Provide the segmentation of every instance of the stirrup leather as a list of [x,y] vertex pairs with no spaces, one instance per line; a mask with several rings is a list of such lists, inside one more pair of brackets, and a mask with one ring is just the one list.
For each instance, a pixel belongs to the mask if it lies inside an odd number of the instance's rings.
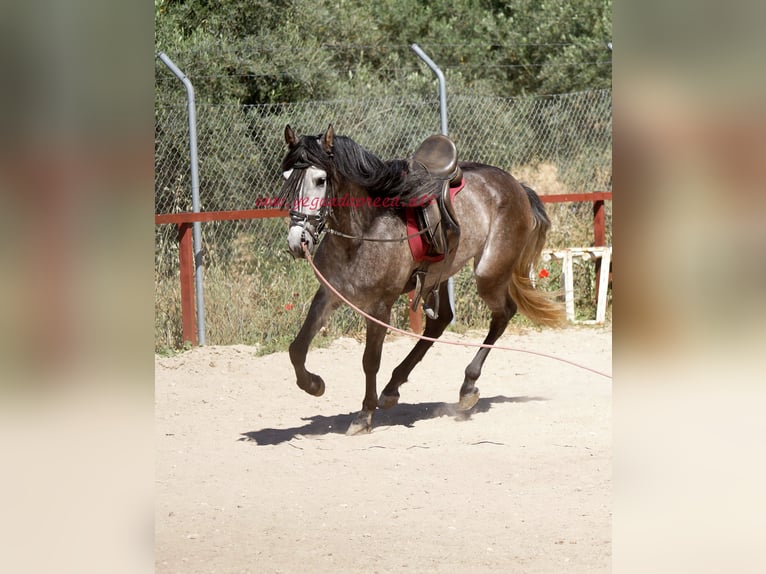
[[452,202],[450,191],[450,185],[458,186],[462,180],[462,172],[459,166],[456,145],[446,136],[437,134],[428,137],[418,148],[413,155],[412,164],[414,170],[424,170],[433,178],[442,181],[441,191],[435,200],[420,210],[419,216],[425,229],[432,229],[428,238],[434,255],[445,255],[439,263],[441,270],[437,273],[429,272],[430,262],[414,272],[416,284],[412,307],[415,311],[422,296],[424,313],[431,319],[438,319],[439,299],[439,289],[444,271],[450,269],[460,241],[460,228]]

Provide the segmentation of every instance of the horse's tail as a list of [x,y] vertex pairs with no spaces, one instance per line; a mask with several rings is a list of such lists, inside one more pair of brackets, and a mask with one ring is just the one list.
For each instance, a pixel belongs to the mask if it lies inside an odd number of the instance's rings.
[[537,324],[554,327],[563,325],[565,321],[565,312],[563,304],[556,301],[557,294],[538,290],[534,287],[530,278],[530,273],[539,258],[545,243],[547,233],[550,227],[550,222],[543,205],[536,192],[525,184],[521,184],[527,193],[533,216],[533,227],[528,241],[524,247],[512,274],[512,280],[509,288],[511,297],[517,305],[520,312]]

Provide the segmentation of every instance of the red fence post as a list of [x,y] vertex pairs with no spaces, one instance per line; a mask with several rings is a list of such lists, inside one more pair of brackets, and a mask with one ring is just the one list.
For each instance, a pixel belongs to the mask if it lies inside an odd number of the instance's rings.
[[415,294],[415,290],[408,292],[409,321],[410,329],[414,332],[419,334],[422,333],[422,312],[420,306],[415,310],[411,309]]
[[604,200],[597,200],[593,202],[594,226],[594,245],[598,247],[606,245],[605,207],[605,203]]
[[197,336],[195,320],[194,291],[194,270],[192,236],[192,224],[188,222],[178,223],[179,255],[180,278],[181,288],[182,330],[184,343],[189,342],[193,345],[197,346]]

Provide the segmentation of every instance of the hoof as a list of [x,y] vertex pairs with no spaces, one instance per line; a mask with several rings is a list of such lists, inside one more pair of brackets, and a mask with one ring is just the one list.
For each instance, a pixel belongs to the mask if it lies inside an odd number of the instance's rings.
[[397,405],[399,400],[399,394],[393,395],[389,395],[381,393],[378,402],[378,408],[387,409]]
[[311,383],[307,392],[312,395],[318,397],[322,396],[325,391],[325,384],[323,380],[320,376],[312,374],[311,377]]
[[360,411],[352,422],[346,433],[349,436],[370,433],[372,428],[372,411]]
[[325,384],[323,380],[320,376],[314,374],[310,374],[310,379],[308,384],[304,386],[299,383],[297,385],[307,393],[313,396],[319,397],[323,395],[325,391]]
[[459,402],[457,406],[457,411],[467,411],[471,409],[475,406],[479,399],[479,389],[475,387],[467,393],[460,396]]

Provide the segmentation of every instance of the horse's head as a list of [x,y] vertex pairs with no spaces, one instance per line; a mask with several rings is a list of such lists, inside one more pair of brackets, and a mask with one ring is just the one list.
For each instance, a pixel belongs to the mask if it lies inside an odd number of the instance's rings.
[[281,195],[290,205],[290,224],[287,241],[290,252],[296,257],[304,257],[303,244],[311,251],[317,243],[325,225],[325,220],[330,208],[330,181],[332,166],[334,131],[331,124],[323,135],[315,136],[304,136],[297,138],[291,127],[287,125],[284,133],[288,151],[281,165],[285,181]]

